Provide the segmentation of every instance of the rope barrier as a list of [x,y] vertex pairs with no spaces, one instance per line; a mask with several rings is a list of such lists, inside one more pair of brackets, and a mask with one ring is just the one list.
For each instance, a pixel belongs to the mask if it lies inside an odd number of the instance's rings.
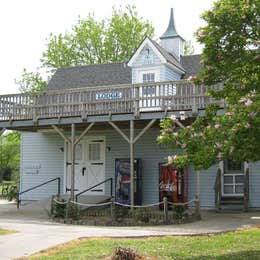
[[113,202],[109,202],[97,204],[86,204],[73,201],[71,201],[71,203],[76,205],[88,207],[92,207],[105,206],[109,205]]
[[157,206],[164,203],[163,202],[163,201],[160,202],[152,204],[142,205],[138,205],[132,206],[128,204],[123,204],[116,202],[113,204],[125,207],[141,208],[150,207]]
[[[159,205],[164,203],[163,201],[155,203],[144,205],[137,205],[133,206],[128,204],[123,204],[118,202],[114,202],[114,204],[119,206],[126,207],[139,208],[143,208],[150,207],[159,206]],[[102,203],[96,204],[88,204],[80,203],[75,201],[71,201],[71,203],[76,205],[88,207],[92,207],[105,206],[110,205],[113,203],[111,202]],[[191,204],[191,203],[196,201],[196,199],[193,199],[189,201],[184,203],[175,203],[168,201],[166,202],[169,204],[174,205],[172,206],[177,206],[182,205],[182,206],[186,205]],[[58,204],[64,205],[68,203],[68,201],[62,202],[55,199],[53,199],[54,202]]]
[[55,199],[53,199],[54,202],[58,204],[64,205],[68,203],[68,201],[62,202],[63,201],[58,201]]
[[184,203],[174,203],[169,201],[166,203],[176,206],[178,206],[181,205],[179,206],[183,205],[181,206],[187,205],[191,203],[196,201],[196,199],[193,199],[189,201]]

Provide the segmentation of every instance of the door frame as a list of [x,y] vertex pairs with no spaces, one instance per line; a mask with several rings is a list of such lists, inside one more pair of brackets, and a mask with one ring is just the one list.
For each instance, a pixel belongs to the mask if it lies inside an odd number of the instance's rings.
[[[64,153],[64,159],[63,182],[63,194],[69,194],[66,192],[67,180],[67,160],[68,144],[65,140],[64,143],[64,149],[63,147]],[[104,140],[104,179],[106,176],[106,137],[104,136],[84,136],[80,142],[85,142],[88,140],[93,140],[97,139]],[[104,194],[106,194],[106,186],[104,186]],[[79,135],[75,136],[78,137],[78,136]]]

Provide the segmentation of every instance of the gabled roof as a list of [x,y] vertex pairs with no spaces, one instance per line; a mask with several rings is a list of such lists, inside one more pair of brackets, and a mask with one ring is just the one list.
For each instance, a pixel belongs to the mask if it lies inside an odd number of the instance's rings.
[[168,61],[164,57],[161,52],[160,53],[157,47],[156,49],[156,47],[151,39],[148,36],[143,39],[143,40],[139,45],[133,54],[130,58],[127,64],[128,64],[128,66],[132,67],[133,64],[138,57],[145,46],[149,46],[155,53],[158,57],[160,59],[161,63],[164,63]]
[[200,62],[201,55],[189,55],[185,56],[181,56],[181,60],[180,61],[182,65],[185,69],[186,73],[184,74],[183,79],[187,79],[190,76],[195,76],[199,75],[202,69]]
[[99,86],[119,85],[124,84],[131,84],[131,68],[124,63],[109,63],[107,64],[101,64],[80,66],[63,68],[58,69],[52,77],[47,86],[45,90],[58,90],[75,88],[79,88]]
[[161,53],[166,60],[166,61],[175,66],[179,69],[183,71],[184,74],[185,70],[183,66],[182,65],[172,53],[170,53],[167,51],[160,45],[155,41],[153,40],[151,40],[160,53]]
[[182,73],[186,72],[176,57],[172,54],[167,51],[155,41],[150,38],[151,37],[146,37],[141,43],[135,52],[129,60],[128,63],[129,66],[132,66],[134,62],[141,52],[145,45],[147,45],[151,47],[158,56],[161,61],[163,64],[168,63],[172,65],[178,69]]

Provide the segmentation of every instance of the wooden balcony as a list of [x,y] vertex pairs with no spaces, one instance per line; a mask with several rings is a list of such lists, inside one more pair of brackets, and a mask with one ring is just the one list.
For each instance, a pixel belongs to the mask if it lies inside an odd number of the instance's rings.
[[156,83],[124,85],[104,87],[95,87],[80,89],[71,89],[56,91],[50,91],[39,94],[20,94],[4,95],[0,96],[0,122],[11,121],[31,120],[36,121],[40,119],[78,117],[85,118],[89,116],[95,116],[113,114],[130,114],[132,113],[136,115],[147,112],[174,111],[185,111],[203,109],[214,101],[207,95],[205,86],[196,86],[191,82],[184,80],[179,81],[161,82]]

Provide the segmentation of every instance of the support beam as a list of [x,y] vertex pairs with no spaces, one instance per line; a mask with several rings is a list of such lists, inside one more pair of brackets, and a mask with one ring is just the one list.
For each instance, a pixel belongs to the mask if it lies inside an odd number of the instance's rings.
[[179,127],[184,128],[184,126],[177,118],[175,122]]
[[131,203],[131,207],[133,210],[134,202],[134,122],[132,119],[130,122],[130,189]]
[[0,129],[0,136],[3,134],[6,129],[5,128],[1,128],[3,129]]
[[151,120],[141,132],[134,138],[133,142],[136,143],[141,136],[156,122],[156,119],[152,119],[154,120]]
[[68,138],[70,137],[68,137],[63,133],[61,129],[59,129],[56,125],[52,125],[52,128],[63,138],[66,142],[71,143],[71,140]]
[[73,201],[74,201],[74,197],[75,181],[75,124],[72,124],[71,127],[71,147],[70,152],[71,152],[70,156],[71,160],[71,193],[70,200]]
[[[114,123],[109,121],[108,123],[123,137],[128,143],[130,143],[130,139],[117,127]],[[134,120],[129,121],[131,122]],[[130,124],[131,126],[131,123]]]
[[82,133],[78,138],[77,137],[74,144],[77,145],[84,136],[86,133],[87,135],[87,133],[92,127],[95,123],[91,123]]

